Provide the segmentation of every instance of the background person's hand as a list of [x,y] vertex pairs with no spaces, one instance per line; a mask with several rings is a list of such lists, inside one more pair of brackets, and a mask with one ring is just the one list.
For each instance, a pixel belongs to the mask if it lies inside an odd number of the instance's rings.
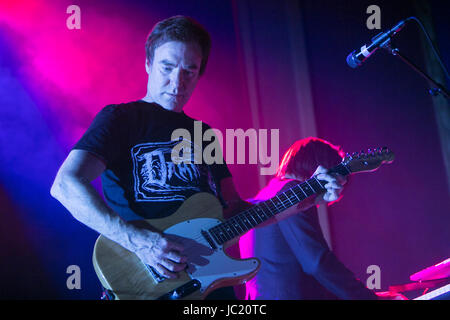
[[333,175],[328,174],[327,169],[319,165],[313,175],[317,179],[321,181],[327,181],[323,186],[326,188],[326,192],[320,195],[315,198],[315,204],[323,204],[334,201],[338,200],[343,189],[344,184],[346,183],[346,178],[343,176],[337,174]]

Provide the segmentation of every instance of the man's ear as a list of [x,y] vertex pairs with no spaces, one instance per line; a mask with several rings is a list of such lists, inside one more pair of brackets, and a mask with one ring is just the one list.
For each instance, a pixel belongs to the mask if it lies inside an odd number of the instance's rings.
[[150,63],[148,59],[146,59],[145,66],[146,71],[149,75],[150,73]]

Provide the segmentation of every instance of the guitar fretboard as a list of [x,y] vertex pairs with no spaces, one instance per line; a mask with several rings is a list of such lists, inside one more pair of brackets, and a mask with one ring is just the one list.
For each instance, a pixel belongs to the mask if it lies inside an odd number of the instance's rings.
[[[264,222],[281,212],[297,204],[315,194],[319,194],[326,190],[324,186],[327,182],[321,181],[314,177],[298,184],[270,199],[259,203],[236,215],[224,222],[208,230],[216,242],[221,245],[228,241],[245,233],[251,229]],[[342,175],[348,175],[350,172],[342,163],[328,171],[330,173],[338,173]]]

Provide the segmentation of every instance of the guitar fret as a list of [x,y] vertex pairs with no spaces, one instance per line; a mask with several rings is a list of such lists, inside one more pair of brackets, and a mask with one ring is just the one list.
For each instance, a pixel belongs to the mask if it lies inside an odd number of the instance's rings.
[[310,179],[310,184],[311,182],[310,186],[311,185],[315,184],[318,191],[314,191],[317,193],[319,191],[323,191],[321,190],[325,189],[322,185],[318,180],[316,177],[312,177],[314,178]]
[[317,192],[309,182],[308,180],[305,181],[307,184],[311,189],[314,193],[318,193]]
[[231,220],[232,219],[228,220],[226,224],[229,226],[229,230],[231,231],[232,238],[236,237],[240,233],[232,222]]
[[254,207],[256,208],[251,208],[250,207],[249,212],[251,215],[250,215],[255,222],[255,226],[262,222],[262,220],[261,222],[257,213],[258,209],[258,207]]
[[220,229],[218,227],[214,227],[215,231],[214,233],[215,237],[216,238],[218,243],[221,244],[224,242],[225,242],[221,233]]
[[[267,209],[265,210],[261,207],[259,211],[260,213],[261,211],[264,215],[264,220],[260,219],[263,221],[265,221],[268,217],[272,217],[274,214],[271,209],[269,205],[268,204],[267,205],[268,201],[265,201],[261,203],[265,205]],[[266,215],[266,213],[268,210],[268,215]],[[260,217],[260,215],[257,216]]]
[[214,227],[209,230],[210,233],[213,237],[216,242],[217,243],[221,243],[221,241],[216,233],[216,229],[217,231],[216,227]]
[[258,222],[254,217],[251,212],[251,209],[249,209],[247,215],[247,216],[251,218],[254,222],[253,223],[250,219],[249,221],[252,225],[253,228],[254,226],[258,225]]
[[223,238],[224,239],[226,240],[222,242],[227,242],[225,241],[231,240],[227,237],[227,233],[226,230],[223,225],[223,223],[218,226],[218,227],[220,231],[220,233],[219,233]]
[[[272,211],[273,209],[273,207],[268,205],[268,201],[267,201],[265,202],[267,207],[268,207],[268,209],[272,216],[275,214],[277,213]],[[276,210],[276,207],[272,200],[273,199],[269,199],[269,200],[275,207]]]
[[249,228],[246,224],[246,226],[248,229],[249,230],[254,227],[254,226],[249,219],[248,215],[248,211],[244,212],[243,216],[244,216],[243,220],[245,225],[246,222],[249,225],[251,226]]
[[295,188],[297,188],[301,190],[305,197],[305,198],[301,199],[302,200],[303,200],[308,197],[308,196],[305,192],[301,186],[302,185],[296,185]]
[[286,207],[283,200],[282,201],[280,197],[284,196],[282,195],[284,194],[281,194],[275,197],[278,199],[280,207],[282,208],[280,209],[279,210],[277,206],[277,208],[279,211],[280,212],[284,210],[285,208],[286,210]]
[[265,210],[261,207],[257,207],[259,208],[256,208],[256,213],[257,217],[262,221],[259,222],[263,222],[269,218],[267,217],[271,217],[267,215],[269,214],[266,214],[267,210]]
[[315,193],[309,185],[309,184],[305,182],[300,185],[300,186],[304,192],[307,196],[307,198],[311,196]]
[[[209,230],[213,239],[220,245],[244,233],[272,217],[282,211],[302,201],[316,193],[323,191],[325,188],[321,181],[315,176],[301,183],[297,184],[285,191],[271,198],[254,205],[245,211],[210,229]],[[341,163],[341,164],[329,170],[329,172],[334,172],[346,175],[351,173],[347,167]]]
[[250,209],[251,212],[251,210],[255,210],[257,211],[253,212],[252,217],[256,222],[256,224],[259,224],[264,221],[260,218],[260,217],[258,213],[259,212],[258,209]]
[[274,208],[277,209],[277,206],[275,202],[271,199],[268,200],[274,205],[272,206],[276,207]]
[[232,239],[231,238],[229,232],[229,228],[225,222],[221,224],[222,229],[224,234],[227,241]]
[[236,215],[238,216],[234,216],[233,218],[235,221],[235,226],[239,227],[240,231],[239,230],[239,234],[243,234],[243,233],[248,230],[246,230],[241,219],[241,215]]
[[[298,202],[302,201],[292,189],[293,188],[289,189],[290,190],[286,191],[286,195],[288,191],[289,192],[293,194],[294,196],[298,201]],[[296,204],[294,203],[296,202],[292,201],[291,200],[292,204]],[[291,198],[290,196],[287,198]]]
[[216,232],[217,236],[219,239],[218,243],[222,244],[227,241],[225,235],[221,229],[220,227],[214,227],[216,228]]
[[313,177],[313,181],[319,185],[319,189],[325,189],[325,188],[316,177]]
[[289,202],[291,206],[295,204],[293,201],[292,202],[290,198],[287,194],[287,193],[289,190],[288,191],[284,193],[284,195]]
[[226,222],[224,223],[223,224],[224,228],[228,237],[227,241],[228,240],[230,240],[234,238],[234,232],[232,228],[232,225],[230,223]]
[[246,232],[252,228],[252,227],[247,226],[249,225],[251,226],[248,221],[248,220],[245,215],[246,214],[242,214],[238,215],[238,216],[241,223],[241,225],[243,228],[243,232]]
[[234,217],[230,220],[233,220],[233,224],[238,233],[236,234],[238,235],[244,232],[243,231],[243,230],[239,221],[238,222],[239,217],[238,219],[239,216],[235,216],[237,217]]
[[213,227],[208,230],[213,236],[214,240],[216,240],[217,244],[218,243],[220,242],[220,238],[218,234],[218,230],[217,227]]
[[277,197],[281,202],[281,203],[283,207],[283,209],[287,209],[286,208],[285,200],[283,200],[283,197],[287,199],[287,196],[283,193],[278,196]]
[[291,195],[290,195],[286,193],[286,196],[290,203],[290,206],[295,205],[301,201],[299,197],[291,190],[290,191]]
[[304,188],[306,189],[307,193],[308,191],[312,193],[307,196],[309,196],[314,195],[312,194],[317,193],[312,188],[308,182],[309,181],[304,181],[306,182],[301,185],[305,185]]

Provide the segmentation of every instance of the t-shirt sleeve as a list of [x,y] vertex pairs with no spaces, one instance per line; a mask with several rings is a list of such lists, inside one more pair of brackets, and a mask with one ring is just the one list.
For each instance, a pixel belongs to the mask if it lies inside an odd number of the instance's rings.
[[95,117],[93,121],[87,130],[80,139],[74,146],[72,149],[76,149],[88,151],[100,158],[107,166],[113,162],[117,156],[119,148],[123,141],[125,135],[121,128],[123,128],[123,119],[120,117],[117,106],[113,105],[108,105],[101,110]]

